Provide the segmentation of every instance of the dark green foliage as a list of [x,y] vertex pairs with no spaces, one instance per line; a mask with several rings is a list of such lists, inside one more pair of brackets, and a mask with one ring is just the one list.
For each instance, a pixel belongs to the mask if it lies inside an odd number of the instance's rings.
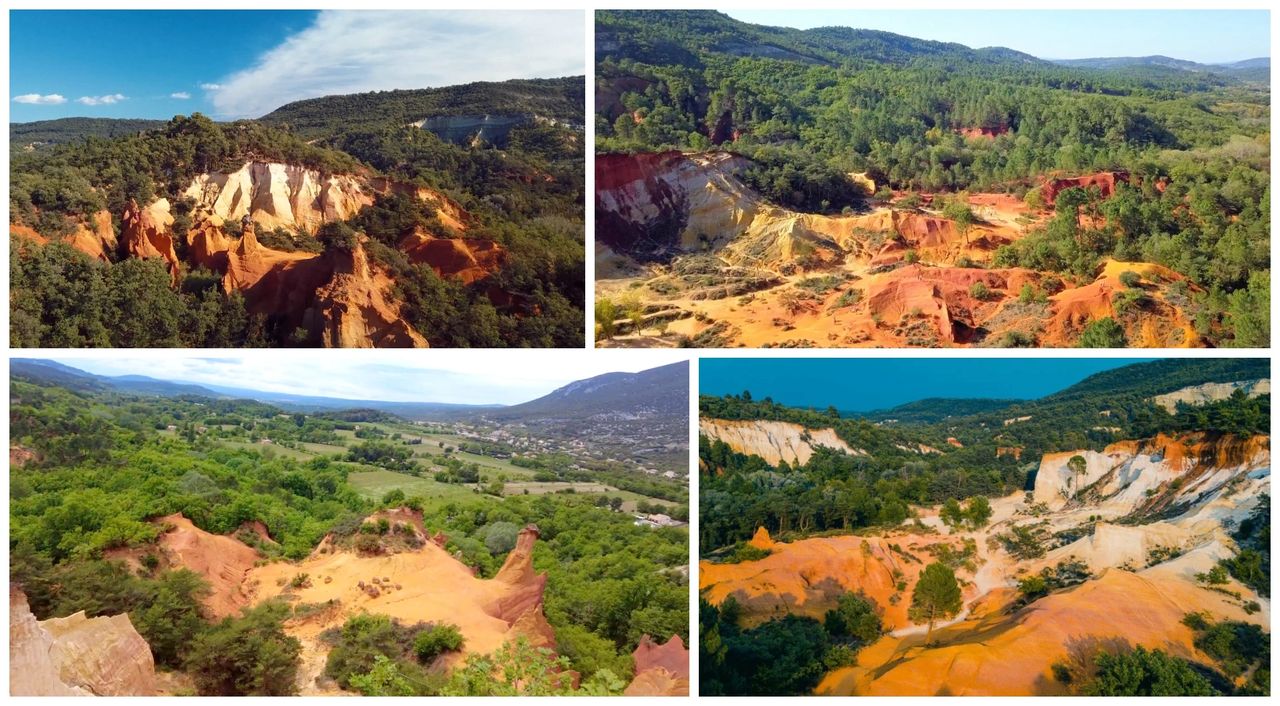
[[447,624],[439,624],[422,630],[415,637],[413,643],[413,650],[419,662],[428,663],[444,652],[461,650],[465,642],[463,637],[456,626]]
[[289,612],[285,604],[267,603],[245,612],[241,617],[225,619],[195,638],[185,663],[186,670],[191,674],[199,694],[210,696],[283,696],[296,694],[296,675],[301,647],[298,641],[284,632],[282,625]]
[[198,279],[191,280],[179,292],[170,288],[170,275],[159,260],[129,259],[113,265],[102,264],[63,243],[55,242],[46,246],[25,248],[11,242],[11,337],[14,347],[222,347],[264,344],[254,333],[255,322],[246,314],[241,295],[223,296],[216,288],[216,281],[203,283]]
[[707,696],[728,695],[767,695],[780,696],[809,694],[827,670],[825,659],[830,648],[829,638],[822,624],[815,620],[790,615],[769,621],[755,628],[743,630],[737,626],[737,607],[730,598],[720,609],[702,600],[700,607],[700,693]]
[[192,647],[192,637],[200,634],[206,626],[201,614],[201,600],[209,591],[207,583],[198,575],[186,569],[164,573],[151,587],[149,599],[130,613],[135,627],[147,641],[157,664],[176,669],[182,667]]
[[1079,339],[1078,346],[1084,348],[1122,348],[1127,346],[1127,340],[1122,326],[1109,316],[1091,322],[1086,326]]
[[873,642],[881,635],[881,623],[875,604],[862,593],[845,593],[838,599],[836,608],[828,611],[824,619],[824,626],[828,634],[833,640],[845,642],[856,647],[864,646]]
[[352,688],[352,678],[372,672],[379,658],[389,659],[396,664],[403,676],[406,672],[415,675],[421,681],[423,674],[408,663],[416,638],[422,628],[405,626],[388,616],[379,614],[362,614],[349,618],[341,628],[327,632],[324,636],[333,646],[328,656],[325,667],[325,675],[333,679],[344,688]]
[[402,444],[375,440],[367,440],[348,448],[347,460],[378,466],[395,471],[411,471],[416,469],[418,464],[413,459],[413,451]]
[[1081,685],[1081,693],[1090,696],[1209,696],[1218,694],[1209,681],[1185,661],[1171,656],[1160,650],[1148,650],[1140,645],[1129,652],[1099,654],[1096,659],[1097,673],[1088,681]]
[[960,590],[953,571],[942,563],[932,563],[925,567],[913,590],[912,601],[907,615],[914,621],[927,623],[930,633],[936,621],[947,619],[958,613],[962,606]]

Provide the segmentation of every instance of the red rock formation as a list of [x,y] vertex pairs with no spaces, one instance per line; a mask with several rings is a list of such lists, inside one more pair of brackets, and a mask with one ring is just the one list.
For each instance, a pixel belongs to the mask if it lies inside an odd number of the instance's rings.
[[1097,187],[1102,198],[1108,198],[1115,193],[1116,185],[1120,183],[1128,183],[1129,175],[1125,172],[1101,172],[1099,173],[1070,178],[1049,179],[1041,186],[1041,195],[1044,202],[1047,206],[1053,206],[1056,196],[1065,189],[1076,187],[1082,188]]
[[202,601],[210,617],[219,618],[235,615],[251,601],[244,579],[259,557],[258,552],[233,538],[209,533],[200,529],[179,513],[158,519],[157,523],[173,527],[159,537],[158,544],[169,565],[188,569],[202,576],[210,585],[211,593]]
[[488,277],[504,266],[507,260],[507,250],[493,240],[479,239],[439,238],[419,230],[405,237],[398,246],[414,264],[427,264],[442,278],[455,277],[468,285]]
[[687,696],[689,692],[689,652],[679,635],[674,635],[664,644],[660,645],[652,640],[648,635],[644,635],[633,653],[634,669],[634,678],[624,691],[626,696]]
[[981,127],[961,127],[953,130],[958,134],[968,139],[986,139],[991,140],[1010,131],[1008,125],[1000,125],[992,127],[983,126]]
[[1020,460],[1024,447],[998,447],[996,451],[996,457],[999,458],[1006,456],[1011,456],[1016,460]]
[[516,545],[493,580],[505,583],[515,589],[499,599],[493,614],[506,620],[510,623],[529,610],[541,608],[543,593],[547,579],[546,574],[537,574],[532,565],[533,548],[539,536],[539,531],[536,525],[528,525],[519,532]]
[[38,456],[36,452],[30,449],[15,444],[11,444],[10,449],[10,463],[11,467],[20,468],[33,461],[38,460]]
[[428,347],[428,341],[401,317],[399,304],[391,299],[390,291],[394,283],[386,273],[370,264],[363,246],[358,245],[351,253],[330,252],[323,258],[332,265],[332,278],[314,291],[313,301],[304,313],[302,322],[310,330],[321,329],[321,343],[326,347]]
[[431,541],[441,548],[445,548],[449,539],[442,531],[438,531],[431,537]]
[[134,201],[130,201],[122,216],[122,233],[121,240],[126,253],[131,257],[146,258],[156,257],[165,260],[168,265],[172,280],[176,284],[179,272],[179,261],[175,252],[170,230],[173,220],[169,212],[169,202],[161,198],[144,210]]
[[37,621],[31,612],[25,595],[18,588],[10,586],[10,695],[15,696],[154,696],[157,690],[154,662],[149,646],[133,627],[127,614],[89,618],[81,611],[68,617]]

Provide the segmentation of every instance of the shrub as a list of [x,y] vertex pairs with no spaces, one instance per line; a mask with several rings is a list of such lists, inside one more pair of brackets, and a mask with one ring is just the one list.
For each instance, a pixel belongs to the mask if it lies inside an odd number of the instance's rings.
[[419,661],[423,663],[430,662],[444,652],[461,650],[465,641],[457,626],[449,624],[438,624],[422,630],[415,636],[413,644],[413,651]]
[[1130,288],[1136,287],[1141,283],[1142,278],[1138,273],[1131,271],[1125,271],[1120,274],[1118,279],[1123,286]]
[[990,298],[992,294],[991,292],[984,282],[980,281],[973,283],[969,288],[969,295],[980,301],[985,301]]
[[1127,347],[1127,339],[1123,329],[1112,317],[1104,317],[1088,324],[1084,330],[1078,342],[1078,347],[1087,348],[1122,348]]
[[254,695],[261,696],[284,696],[296,693],[296,675],[301,647],[299,642],[285,633],[282,624],[290,611],[285,605],[273,602],[251,609],[238,618],[228,618],[195,638],[185,665],[201,695],[228,696]]

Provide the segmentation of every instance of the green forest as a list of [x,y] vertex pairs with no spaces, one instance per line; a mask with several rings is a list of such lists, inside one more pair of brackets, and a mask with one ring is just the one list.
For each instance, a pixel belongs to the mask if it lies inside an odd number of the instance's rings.
[[[274,543],[264,544],[243,531],[235,535],[256,545],[266,562],[304,559],[327,534],[348,538],[379,529],[362,519],[384,506],[421,510],[425,527],[448,535],[448,548],[484,578],[492,577],[515,544],[517,528],[536,523],[541,533],[533,558],[535,570],[548,573],[543,610],[555,630],[558,658],[518,643],[482,659],[475,656],[448,676],[424,669],[438,654],[461,647],[447,624],[404,626],[383,616],[351,621],[336,635],[326,671],[348,689],[374,695],[479,695],[505,693],[566,693],[571,685],[546,675],[569,668],[582,675],[583,693],[618,693],[632,677],[631,653],[643,635],[688,638],[688,584],[678,567],[687,564],[688,528],[646,528],[595,496],[566,493],[501,497],[501,481],[477,474],[471,490],[453,478],[432,485],[396,453],[399,436],[360,432],[349,418],[366,419],[365,413],[290,414],[264,403],[193,396],[160,398],[16,377],[11,380],[11,442],[30,456],[12,467],[10,479],[10,579],[25,592],[39,620],[84,610],[89,617],[125,613],[150,646],[158,667],[192,675],[196,693],[211,695],[281,695],[294,693],[300,646],[281,625],[315,606],[268,601],[222,621],[210,620],[199,602],[209,589],[197,573],[159,567],[154,547],[163,529],[152,520],[178,512],[209,533],[232,534],[251,521],[265,524]],[[349,477],[381,468],[440,490],[420,495],[394,489],[373,500]],[[348,449],[304,460],[285,451],[309,443]],[[108,557],[124,549],[142,558],[136,571]],[[274,438],[278,453],[239,440]],[[463,474],[477,467],[448,458],[440,463]],[[509,681],[481,678],[512,664]]]
[[[1032,487],[1039,458],[1046,453],[1079,449],[1099,450],[1117,440],[1148,438],[1162,432],[1198,432],[1247,436],[1270,432],[1270,395],[1249,398],[1239,391],[1223,401],[1192,407],[1180,403],[1174,414],[1153,403],[1150,397],[1206,382],[1249,380],[1270,377],[1267,360],[1224,359],[1220,360],[1166,360],[1127,366],[1097,374],[1053,395],[992,410],[944,417],[940,421],[884,423],[895,411],[877,412],[875,419],[862,418],[830,408],[825,411],[787,407],[768,398],[754,399],[748,390],[738,395],[700,397],[700,416],[708,419],[786,421],[813,429],[830,428],[852,448],[865,450],[867,455],[849,455],[820,446],[806,464],[794,468],[783,462],[775,468],[758,456],[740,454],[721,441],[700,437],[700,546],[704,556],[746,542],[759,526],[777,534],[804,536],[825,531],[850,531],[869,526],[900,524],[910,516],[909,505],[931,505],[978,496],[997,497]],[[907,450],[923,444],[939,451],[924,455]],[[961,409],[948,400],[935,400],[939,409]],[[1021,448],[1021,459],[998,450],[1002,449]],[[1027,420],[1007,426],[1003,420],[1030,416]],[[1100,428],[1096,421],[1105,413],[1108,428]],[[962,449],[948,443],[949,438],[960,442]]]
[[[1022,266],[1090,280],[1102,258],[1160,263],[1188,276],[1200,291],[1191,292],[1198,330],[1215,344],[1260,347],[1269,344],[1269,87],[1245,74],[1066,67],[1005,49],[976,49],[874,31],[829,27],[803,31],[750,25],[710,11],[606,11],[597,13],[597,151],[728,150],[755,160],[742,179],[771,201],[800,211],[827,212],[861,208],[866,198],[844,175],[864,171],[883,192],[1007,192],[1041,206],[1040,186],[1050,177],[1117,171],[1127,183],[1109,200],[1081,190],[1057,207],[1060,216],[996,255],[997,266]],[[1080,209],[1106,217],[1080,225]],[[982,137],[965,137],[963,130],[983,130]]]
[[[192,226],[192,204],[180,196],[197,174],[236,170],[247,160],[274,161],[304,166],[326,174],[380,175],[438,190],[472,216],[465,237],[497,241],[508,253],[507,265],[472,287],[440,278],[428,265],[413,265],[394,245],[417,225],[449,237],[464,237],[445,228],[412,199],[388,197],[344,223],[331,223],[315,239],[264,231],[259,239],[270,248],[323,252],[337,263],[354,247],[356,232],[369,236],[368,254],[390,274],[407,321],[434,346],[580,346],[583,338],[583,135],[563,118],[575,101],[581,115],[581,78],[508,84],[476,84],[459,93],[410,91],[338,96],[289,105],[264,119],[219,123],[199,114],[180,116],[150,129],[125,133],[73,122],[63,125],[55,144],[15,154],[10,167],[11,224],[30,227],[46,239],[65,238],[102,208],[110,212],[117,237],[126,205],[168,198],[174,205],[173,237],[179,258],[185,260],[185,234]],[[175,288],[161,262],[133,262],[121,252],[109,252],[105,264],[56,241],[45,247],[23,246],[11,238],[11,339],[19,347],[245,347],[317,345],[320,331],[298,326],[275,312],[248,311],[242,298],[221,292],[217,273],[185,265]],[[557,122],[529,121],[514,128],[503,145],[450,143],[404,122],[405,111],[506,110],[522,102],[513,96],[534,95]],[[225,234],[238,239],[240,223],[227,223]],[[489,292],[510,293],[496,305]]]

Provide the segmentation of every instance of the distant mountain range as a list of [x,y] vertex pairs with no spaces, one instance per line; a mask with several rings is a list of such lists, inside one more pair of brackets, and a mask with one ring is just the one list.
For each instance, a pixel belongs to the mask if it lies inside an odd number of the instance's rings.
[[1107,70],[1158,69],[1196,73],[1210,73],[1223,74],[1243,80],[1269,80],[1270,57],[1261,57],[1226,63],[1207,64],[1159,55],[1139,57],[1106,57],[1063,60],[1055,60],[1054,63],[1070,67]]
[[960,426],[998,426],[1002,419],[1032,414],[1045,419],[1061,417],[1081,407],[1093,407],[1103,410],[1120,398],[1146,399],[1203,383],[1244,381],[1270,377],[1270,364],[1267,359],[1170,359],[1124,366],[1092,375],[1058,392],[1033,400],[972,399],[932,398],[910,402],[893,408],[864,413],[846,414],[881,422],[892,420],[899,425],[919,424],[926,425],[943,423]]
[[128,394],[163,397],[196,396],[217,399],[248,399],[278,406],[286,411],[311,412],[358,409],[373,409],[416,421],[481,419],[497,423],[532,423],[553,426],[570,424],[575,420],[627,419],[687,417],[688,383],[687,363],[678,363],[636,373],[609,373],[571,383],[535,400],[513,406],[347,399],[284,393],[237,387],[176,382],[139,375],[109,376],[96,375],[52,360],[16,358],[10,361],[10,378],[87,391],[114,391]]
[[597,12],[596,58],[628,58],[645,63],[699,65],[705,55],[716,54],[780,59],[832,65],[851,60],[902,66],[919,59],[942,59],[955,64],[1016,65],[1056,65],[1087,70],[1142,72],[1171,70],[1212,74],[1225,80],[1248,81],[1265,80],[1269,75],[1269,58],[1257,58],[1224,64],[1205,64],[1159,56],[1048,60],[1006,47],[972,48],[958,43],[927,40],[883,31],[845,27],[823,27],[803,29],[749,24],[715,11],[609,10]]
[[[347,129],[357,129],[375,122],[398,125],[406,125],[437,117],[533,116],[567,125],[582,126],[586,84],[582,76],[563,78],[481,82],[437,88],[382,91],[320,97],[288,103],[257,119],[260,123],[287,129],[309,138],[327,137]],[[72,143],[88,137],[116,138],[159,128],[167,124],[167,120],[71,117],[59,119],[10,124],[11,149]],[[444,139],[445,134],[424,125]]]

